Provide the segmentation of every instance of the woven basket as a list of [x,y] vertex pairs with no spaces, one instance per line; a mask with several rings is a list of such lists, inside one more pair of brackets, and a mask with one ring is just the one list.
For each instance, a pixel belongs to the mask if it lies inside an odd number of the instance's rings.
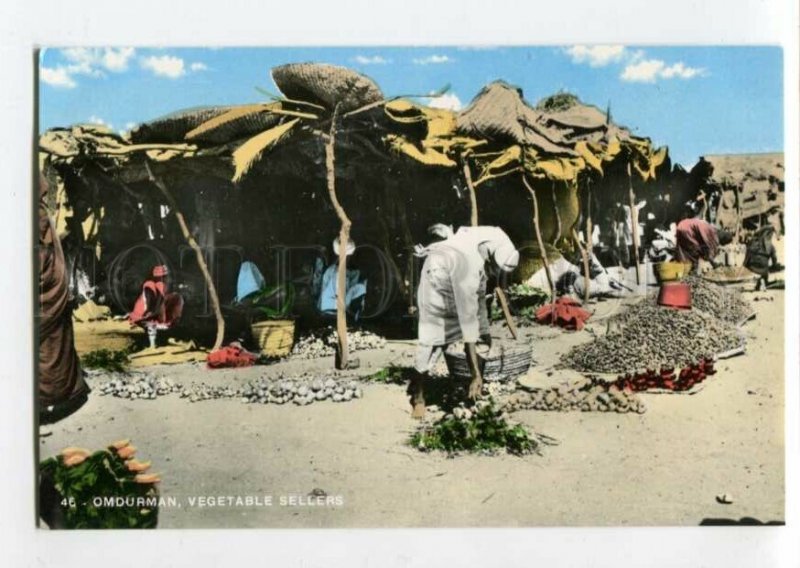
[[366,76],[347,68],[324,64],[310,63],[295,63],[272,68],[272,77],[279,90],[288,98],[321,105],[330,110],[340,103],[340,112],[347,112],[373,102],[377,102],[385,98],[376,83]]
[[[527,372],[533,362],[531,346],[516,346],[501,349],[499,354],[488,358],[478,355],[479,367],[484,380],[489,381],[508,381]],[[469,380],[471,375],[465,352],[451,352],[445,351],[445,358],[449,373],[455,379]]]
[[667,261],[655,264],[655,274],[657,282],[661,283],[666,282],[680,281],[690,274],[692,267],[691,263],[680,262],[676,261]]
[[266,356],[271,357],[282,357],[287,355],[291,352],[294,341],[295,324],[294,320],[267,320],[251,324],[251,329],[253,337],[261,353]]

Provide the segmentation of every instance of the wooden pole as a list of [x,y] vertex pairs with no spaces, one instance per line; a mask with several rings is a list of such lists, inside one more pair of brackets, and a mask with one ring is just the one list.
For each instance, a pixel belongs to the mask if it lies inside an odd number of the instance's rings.
[[[591,259],[593,255],[593,226],[591,212],[592,199],[591,184],[591,179],[586,177],[587,203],[586,234],[586,241],[585,245],[588,258]],[[588,302],[589,298],[589,287],[588,287],[590,279],[589,266],[589,262],[584,262],[584,276],[586,284],[586,289],[584,295],[584,303]]]
[[346,369],[348,365],[348,346],[346,312],[345,298],[346,294],[346,251],[349,240],[351,222],[337,197],[335,185],[335,142],[336,126],[339,110],[339,103],[334,109],[329,133],[327,137],[325,146],[327,177],[327,188],[333,206],[340,221],[338,270],[337,275],[337,322],[338,348],[335,366],[339,369]]
[[630,161],[627,162],[627,170],[629,185],[629,203],[631,219],[631,228],[633,244],[634,260],[636,279],[637,285],[640,285],[639,254],[639,237],[638,214],[638,209],[636,208],[635,197],[632,181],[632,174]]
[[533,223],[538,246],[540,250],[540,257],[544,265],[545,272],[550,290],[551,296],[551,301],[555,303],[555,288],[546,253],[544,241],[543,241],[539,226],[538,200],[535,191],[531,186],[527,180],[523,170],[522,179],[524,185],[529,192],[531,196],[533,208]]
[[516,340],[518,337],[517,327],[511,315],[508,305],[507,299],[502,288],[498,286],[494,289],[496,294],[512,337]]
[[559,210],[557,200],[555,184],[555,181],[551,181],[551,196],[556,222],[556,227],[555,236],[553,242],[554,247],[558,242],[562,235],[561,234],[563,229],[562,225],[562,221]]
[[581,253],[584,275],[584,294],[583,296],[584,304],[588,303],[590,295],[589,290],[591,280],[590,275],[590,265],[589,258],[586,247],[581,242],[577,230],[573,228],[573,237]]
[[478,211],[477,198],[471,175],[467,158],[463,156],[463,172],[470,198],[470,222],[471,226],[478,226]]
[[192,235],[184,216],[178,208],[177,203],[166,185],[158,178],[153,174],[148,161],[145,161],[145,165],[150,181],[158,187],[166,199],[172,212],[175,216],[177,220],[181,231],[190,248],[194,251],[198,265],[208,287],[209,294],[217,325],[216,336],[212,351],[216,351],[222,347],[225,331],[225,325],[220,306],[218,295],[212,278],[206,263],[201,249]]

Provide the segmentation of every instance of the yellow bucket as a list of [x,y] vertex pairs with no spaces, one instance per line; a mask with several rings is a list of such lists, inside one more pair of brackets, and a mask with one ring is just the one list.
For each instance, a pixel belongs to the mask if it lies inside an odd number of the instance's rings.
[[252,334],[262,354],[271,357],[282,357],[288,355],[291,351],[294,341],[295,321],[290,319],[285,320],[269,320],[253,323],[251,325]]
[[658,282],[668,282],[681,280],[690,274],[692,266],[691,263],[687,263],[674,261],[668,261],[657,264],[655,272]]

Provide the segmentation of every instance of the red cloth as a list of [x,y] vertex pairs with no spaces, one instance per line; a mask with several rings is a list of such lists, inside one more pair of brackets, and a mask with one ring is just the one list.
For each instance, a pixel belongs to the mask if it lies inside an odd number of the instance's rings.
[[180,295],[173,293],[167,293],[166,284],[162,281],[147,280],[143,285],[142,292],[137,299],[128,319],[132,324],[143,325],[147,323],[155,323],[170,327],[181,317],[183,305],[183,300]]
[[257,359],[256,355],[245,350],[239,344],[232,344],[212,352],[207,357],[207,364],[209,368],[244,367],[253,365]]
[[591,315],[591,313],[581,308],[581,304],[577,301],[566,296],[562,296],[553,303],[547,304],[543,306],[536,311],[536,319],[539,324],[555,324],[566,329],[575,330],[579,330],[583,329],[585,322]]
[[680,221],[676,228],[676,256],[678,261],[696,263],[701,259],[709,261],[717,256],[719,249],[719,243],[717,229],[709,223],[700,219],[691,218]]

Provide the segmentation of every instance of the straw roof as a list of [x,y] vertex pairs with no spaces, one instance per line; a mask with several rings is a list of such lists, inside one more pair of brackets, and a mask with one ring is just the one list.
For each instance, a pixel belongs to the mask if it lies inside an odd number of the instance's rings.
[[[485,86],[462,113],[433,108],[405,99],[386,99],[372,79],[349,69],[324,64],[296,63],[273,68],[272,76],[282,95],[271,102],[229,106],[200,107],[179,111],[147,122],[133,129],[127,139],[105,135],[103,143],[87,140],[88,130],[75,137],[85,142],[84,156],[109,152],[100,151],[112,144],[116,155],[146,151],[149,158],[163,160],[175,157],[225,160],[234,181],[240,181],[275,146],[289,144],[304,148],[305,140],[321,129],[326,131],[331,109],[338,105],[345,119],[339,127],[344,138],[355,132],[349,146],[366,145],[365,156],[385,149],[387,158],[397,154],[426,167],[456,169],[465,160],[476,170],[475,185],[524,170],[533,178],[576,182],[578,174],[589,167],[602,175],[604,167],[624,151],[641,179],[651,179],[667,155],[666,147],[656,150],[648,139],[632,136],[628,130],[608,121],[605,112],[579,101],[574,95],[560,93],[542,100],[535,108],[524,99],[521,89],[500,80]],[[345,116],[350,110],[374,107],[368,112]],[[42,140],[56,136],[52,130]]]
[[522,96],[522,90],[502,81],[497,81],[483,88],[467,108],[459,114],[457,121],[457,132],[463,135],[491,140],[500,144],[513,143],[535,148],[545,153],[557,155],[576,155],[573,149],[560,144],[564,141],[556,129],[548,128],[541,121],[542,114],[527,103]]
[[224,106],[205,106],[180,110],[138,125],[130,131],[130,138],[133,143],[149,143],[164,142],[169,143],[183,140],[186,134],[201,124],[228,111],[232,107]]
[[709,155],[702,157],[701,161],[709,163],[713,169],[710,180],[719,184],[741,185],[745,180],[767,180],[771,178],[780,181],[784,181],[784,153],[765,153],[763,154],[743,154]]

